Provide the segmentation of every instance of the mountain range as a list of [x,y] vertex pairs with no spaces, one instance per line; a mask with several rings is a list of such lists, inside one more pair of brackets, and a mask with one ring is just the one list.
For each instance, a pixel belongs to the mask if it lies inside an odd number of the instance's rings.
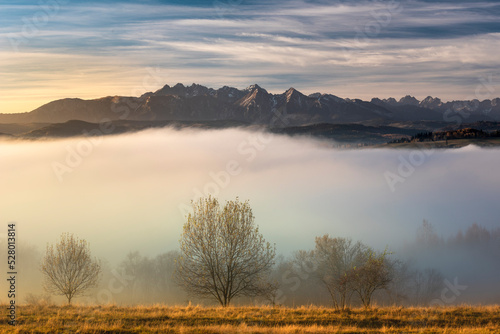
[[282,94],[273,94],[258,85],[253,85],[241,90],[236,88],[225,86],[219,89],[214,89],[196,84],[185,86],[179,83],[173,86],[166,85],[155,92],[149,92],[139,97],[113,96],[90,100],[70,98],[53,101],[27,113],[11,114],[0,114],[0,133],[7,135],[24,135],[29,137],[52,136],[54,132],[69,135],[85,123],[74,123],[54,126],[54,124],[64,124],[69,121],[80,121],[95,124],[105,121],[120,121],[123,132],[141,129],[145,127],[160,126],[174,122],[186,126],[203,123],[217,127],[229,124],[244,126],[252,125],[263,126],[279,133],[287,132],[288,127],[292,133],[303,133],[297,127],[315,130],[329,128],[326,132],[346,130],[354,133],[381,132],[377,142],[403,134],[411,135],[421,131],[430,131],[462,127],[466,124],[476,122],[488,122],[489,126],[500,121],[500,98],[482,101],[476,100],[444,102],[438,98],[428,97],[421,101],[409,95],[397,100],[393,98],[384,99],[374,98],[370,101],[343,98],[330,94],[317,93],[306,95],[292,87]]

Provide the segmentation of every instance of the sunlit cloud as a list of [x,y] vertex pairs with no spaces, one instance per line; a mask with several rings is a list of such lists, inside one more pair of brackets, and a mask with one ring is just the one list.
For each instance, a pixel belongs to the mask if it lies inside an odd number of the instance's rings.
[[0,24],[1,70],[2,74],[0,112],[28,111],[54,99],[68,97],[96,98],[106,95],[127,95],[139,85],[149,68],[160,68],[165,74],[165,81],[151,88],[156,89],[165,84],[197,82],[215,88],[226,85],[242,88],[256,82],[273,92],[282,92],[291,85],[308,93],[319,91],[344,97],[369,99],[375,96],[384,97],[411,94],[420,98],[436,94],[444,100],[463,99],[471,95],[482,78],[496,71],[500,64],[498,58],[500,29],[498,3],[490,1],[471,2],[378,1],[334,1],[328,4],[320,1],[292,1],[284,3],[245,1],[240,4],[221,8],[211,5],[201,6],[189,4],[166,5],[156,2],[122,3],[118,6],[90,2],[63,5],[18,45],[18,52],[13,51],[12,40],[19,37],[29,21],[41,10],[40,6],[17,4],[1,4]]
[[[210,193],[224,200],[238,197],[250,200],[257,222],[268,239],[276,243],[281,254],[312,247],[314,237],[326,233],[338,236],[350,236],[378,247],[390,246],[396,248],[412,238],[417,227],[424,218],[432,221],[440,233],[447,235],[476,222],[490,228],[498,226],[496,211],[500,177],[491,173],[491,166],[500,163],[500,154],[473,147],[448,151],[437,151],[392,191],[384,175],[388,171],[396,173],[402,159],[409,159],[410,151],[388,150],[361,150],[343,151],[313,140],[260,134],[242,130],[198,131],[162,129],[134,134],[92,139],[75,139],[33,142],[2,142],[0,173],[0,184],[9,191],[2,196],[0,207],[4,221],[17,221],[23,240],[43,248],[47,240],[55,240],[62,231],[69,231],[89,240],[98,255],[117,262],[130,250],[140,250],[142,254],[154,255],[177,248],[186,209],[193,198]],[[227,177],[228,162],[237,162],[237,173]],[[55,163],[67,166],[70,170],[54,168]]]

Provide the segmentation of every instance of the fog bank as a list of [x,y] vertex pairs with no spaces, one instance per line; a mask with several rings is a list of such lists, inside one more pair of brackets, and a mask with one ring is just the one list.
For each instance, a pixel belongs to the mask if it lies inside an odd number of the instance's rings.
[[72,232],[89,241],[96,254],[113,262],[121,259],[129,250],[138,250],[145,255],[153,255],[177,248],[185,213],[192,199],[210,193],[223,200],[238,197],[250,200],[258,224],[267,239],[276,243],[279,252],[286,253],[293,250],[312,247],[315,236],[327,233],[336,236],[349,236],[380,247],[387,245],[395,248],[414,237],[414,232],[424,218],[432,222],[439,234],[447,235],[476,222],[488,228],[497,226],[497,201],[500,190],[500,174],[493,171],[500,160],[499,150],[486,150],[470,146],[462,149],[428,152],[392,150],[335,150],[322,141],[254,133],[242,130],[200,131],[163,129],[126,135],[101,138],[29,142],[2,142],[0,146],[0,183],[3,189],[0,204],[3,222],[17,221],[20,239],[43,249],[47,242],[55,242],[62,232]]

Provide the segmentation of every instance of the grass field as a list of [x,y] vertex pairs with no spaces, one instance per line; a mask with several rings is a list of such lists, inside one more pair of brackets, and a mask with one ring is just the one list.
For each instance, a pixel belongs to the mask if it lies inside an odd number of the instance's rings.
[[473,307],[469,306],[442,308],[409,308],[397,307],[365,309],[353,309],[345,311],[338,311],[328,308],[312,307],[290,308],[255,307],[230,307],[226,308],[191,306],[184,307],[150,306],[121,307],[113,306],[22,306],[17,309],[18,323],[15,327],[8,324],[6,305],[2,305],[2,316],[0,327],[1,333],[500,333],[500,306]]

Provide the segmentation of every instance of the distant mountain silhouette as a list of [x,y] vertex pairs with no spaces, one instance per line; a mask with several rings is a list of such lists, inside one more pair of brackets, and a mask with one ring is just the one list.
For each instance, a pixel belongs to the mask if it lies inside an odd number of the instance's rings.
[[306,95],[292,87],[281,94],[273,94],[256,84],[242,90],[226,86],[217,90],[196,84],[185,86],[179,83],[172,87],[167,85],[155,92],[150,92],[138,97],[112,96],[90,100],[70,98],[50,102],[30,112],[17,114],[0,114],[0,136],[29,138],[81,136],[105,122],[113,122],[113,134],[128,132],[163,126],[186,127],[221,128],[239,126],[264,128],[276,133],[292,135],[309,135],[343,142],[364,143],[382,143],[403,137],[408,138],[420,132],[464,128],[467,124],[476,123],[478,129],[489,131],[498,130],[500,118],[500,99],[444,102],[438,98],[428,97],[421,101],[409,95],[397,100],[393,98],[384,99],[374,98],[369,102],[356,99],[345,99],[329,94],[317,93]]
[[155,92],[146,93],[140,97],[106,97],[92,100],[72,99],[64,99],[51,102],[27,113],[15,114],[0,114],[0,123],[60,123],[75,120],[97,123],[105,119],[113,120],[168,121],[192,121],[231,120],[276,127],[297,126],[324,123],[340,124],[355,123],[370,125],[382,125],[394,122],[409,121],[415,122],[428,121],[446,121],[447,113],[460,112],[467,117],[467,122],[484,121],[500,121],[500,99],[444,102],[437,98],[429,97],[420,102],[412,96],[407,96],[397,101],[393,98],[383,100],[375,98],[369,102],[356,99],[345,99],[329,94],[316,93],[307,96],[292,88],[281,94],[272,94],[256,84],[242,90],[225,86],[217,90],[196,84],[187,87],[181,84],[171,87],[167,85]]

